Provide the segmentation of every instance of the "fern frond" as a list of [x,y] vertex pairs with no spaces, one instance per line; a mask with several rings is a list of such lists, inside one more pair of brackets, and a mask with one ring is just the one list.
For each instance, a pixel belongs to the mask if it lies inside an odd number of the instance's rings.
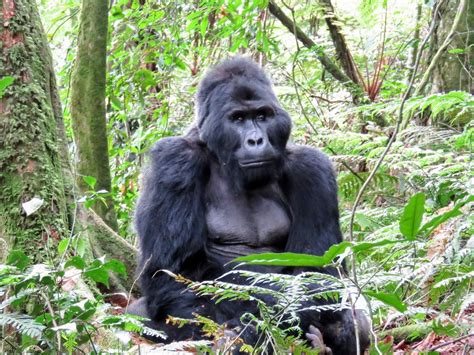
[[0,313],[0,326],[11,326],[16,329],[20,333],[36,339],[40,339],[45,328],[42,324],[37,323],[34,319],[27,315],[16,313]]

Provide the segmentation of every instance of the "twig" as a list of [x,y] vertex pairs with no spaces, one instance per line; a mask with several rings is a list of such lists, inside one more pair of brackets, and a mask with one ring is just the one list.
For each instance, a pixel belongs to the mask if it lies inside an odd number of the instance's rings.
[[[318,131],[307,115],[304,107],[302,103],[300,95],[298,89],[298,85],[296,81],[295,74],[295,64],[298,57],[299,51],[299,47],[297,43],[297,51],[294,57],[292,64],[292,68],[291,79],[294,85],[296,97],[297,97],[298,103],[305,119],[315,134]],[[345,162],[341,161],[342,165],[351,173],[358,179],[363,182],[364,181],[362,177]],[[327,148],[333,155],[337,155],[337,152],[333,149],[323,140]]]
[[464,335],[447,342],[445,342],[441,344],[439,344],[429,349],[428,352],[434,351],[447,345],[449,345],[467,338],[474,336],[474,333],[469,333],[471,334]]
[[[431,35],[434,29],[434,20],[435,16],[433,16],[430,30],[425,37],[418,53],[417,57],[409,85],[405,92],[401,101],[396,124],[395,129],[386,147],[371,173],[369,175],[359,190],[358,194],[354,203],[351,213],[349,229],[349,241],[354,241],[354,227],[355,215],[363,194],[379,168],[392,146],[396,139],[403,120],[403,112],[404,106],[409,97],[414,84],[415,79],[418,69],[423,51],[423,49]],[[354,281],[357,285],[356,264],[355,255],[353,254],[351,258],[351,264]],[[439,5],[442,1],[442,0],[437,3],[435,10],[435,14],[439,9]]]
[[98,352],[92,339],[92,337],[88,330],[87,329],[87,325],[84,325],[84,329],[88,336],[90,344],[91,344],[93,350],[96,355],[98,354]]
[[[385,157],[388,153],[397,136],[399,130],[403,119],[403,112],[404,106],[411,93],[424,48],[434,29],[434,19],[432,21],[430,30],[425,37],[418,53],[414,68],[409,85],[405,92],[401,101],[396,124],[395,129],[384,151],[366,180],[359,190],[358,194],[354,203],[351,214],[349,232],[349,241],[354,241],[354,226],[355,214],[364,192],[367,187],[381,165]],[[441,1],[438,2],[434,11],[438,12]],[[355,268],[355,256],[352,259],[352,267]]]
[[142,275],[148,264],[153,256],[153,254],[151,254],[149,258],[146,260],[144,265],[141,269],[140,272],[134,280],[129,290],[128,296],[127,299],[127,305],[125,309],[125,313],[127,313],[130,302],[131,295],[132,291],[134,288],[136,283]]
[[[56,329],[58,326],[58,325],[55,318],[56,316],[49,299],[47,295],[42,291],[40,292],[46,303],[46,305],[51,316],[51,320],[53,324],[53,325]],[[58,346],[58,352],[60,353],[62,352],[61,335],[59,329],[56,334]]]

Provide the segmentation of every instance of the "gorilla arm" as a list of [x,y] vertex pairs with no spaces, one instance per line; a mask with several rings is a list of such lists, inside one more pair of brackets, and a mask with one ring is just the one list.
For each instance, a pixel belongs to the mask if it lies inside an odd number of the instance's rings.
[[301,146],[290,146],[287,152],[287,157],[282,186],[288,200],[292,213],[293,220],[287,244],[286,251],[291,252],[322,255],[334,244],[340,243],[342,239],[339,224],[339,217],[337,195],[337,185],[331,162],[323,153],[313,148]]
[[[322,255],[334,244],[340,243],[342,239],[339,223],[339,217],[337,195],[337,185],[333,168],[329,159],[317,149],[300,146],[289,147],[287,154],[288,158],[282,183],[282,188],[285,192],[292,211],[293,219],[285,251],[317,255]],[[320,329],[323,334],[325,344],[331,348],[335,354],[356,354],[356,344],[353,321],[350,310],[346,310],[321,312],[313,311],[307,311],[300,313],[301,326],[303,330],[308,330],[313,325]],[[367,320],[363,313],[358,313],[360,347],[362,354],[369,343]],[[319,271],[338,277],[338,272],[333,268],[325,268]],[[294,270],[295,275],[305,270],[299,268]],[[323,304],[324,300],[315,300],[315,304]]]
[[180,317],[188,317],[194,310],[196,297],[189,292],[182,293],[185,287],[158,270],[165,269],[186,275],[189,270],[194,276],[199,268],[200,256],[205,244],[205,218],[204,193],[207,170],[207,162],[205,153],[198,143],[180,137],[161,139],[150,152],[150,164],[144,175],[142,190],[136,211],[136,228],[140,238],[140,248],[141,252],[138,271],[142,294],[146,297],[147,315],[155,321],[164,320],[168,314]]

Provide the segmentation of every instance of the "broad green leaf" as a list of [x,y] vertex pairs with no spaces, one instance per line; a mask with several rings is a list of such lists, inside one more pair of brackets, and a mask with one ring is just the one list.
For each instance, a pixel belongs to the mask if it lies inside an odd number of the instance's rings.
[[325,266],[331,263],[336,256],[342,254],[346,249],[346,248],[351,246],[351,242],[345,241],[338,244],[331,246],[323,256],[318,256],[305,254],[291,253],[267,253],[257,254],[239,257],[233,260],[233,262],[244,262],[251,265],[272,265],[276,266],[319,267]]
[[371,291],[364,291],[364,294],[377,299],[384,303],[393,307],[399,311],[401,312],[405,312],[407,310],[407,306],[403,303],[397,295],[393,294],[379,293]]
[[205,15],[202,19],[200,26],[200,33],[203,38],[205,37],[208,24],[208,16],[206,13]]
[[465,52],[463,48],[456,48],[448,50],[448,53],[453,54],[463,54]]
[[351,247],[352,250],[357,253],[358,252],[367,250],[381,246],[392,244],[396,244],[406,242],[406,240],[404,239],[392,240],[394,239],[384,239],[379,241],[373,242],[361,242],[357,243]]
[[416,194],[411,198],[406,206],[405,206],[403,214],[400,220],[400,231],[406,239],[411,241],[415,239],[418,233],[422,220],[424,212],[425,197],[424,193],[421,192]]
[[0,79],[0,98],[2,98],[4,93],[4,91],[7,87],[13,83],[14,79],[15,78],[8,76],[6,76]]
[[23,270],[30,264],[30,259],[23,251],[17,250],[12,250],[9,254],[7,258],[6,263],[7,265],[16,266],[18,269]]
[[96,183],[97,179],[95,177],[91,176],[83,176],[82,178],[91,189],[94,189],[94,187]]
[[69,267],[74,267],[81,270],[85,269],[86,265],[84,260],[80,257],[79,256],[75,256],[68,260],[67,260],[64,267],[66,268]]
[[58,254],[63,254],[66,250],[69,244],[70,240],[70,238],[63,238],[59,243],[57,249],[58,247]]
[[98,267],[100,268],[93,268],[84,272],[84,275],[92,279],[93,281],[101,283],[108,287],[109,285],[108,280],[109,282],[109,275],[107,271],[102,267]]
[[106,269],[114,272],[119,274],[126,275],[126,268],[124,264],[120,261],[115,259],[110,259],[112,260],[109,260],[102,266]]

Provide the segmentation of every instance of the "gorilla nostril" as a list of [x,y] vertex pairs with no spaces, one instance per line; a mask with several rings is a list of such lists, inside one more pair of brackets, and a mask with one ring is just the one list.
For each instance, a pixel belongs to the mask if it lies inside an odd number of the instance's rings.
[[263,142],[263,138],[259,137],[261,138],[258,138],[257,143],[257,145],[261,145]]
[[256,144],[255,140],[252,139],[248,139],[248,143],[250,146],[254,146]]

